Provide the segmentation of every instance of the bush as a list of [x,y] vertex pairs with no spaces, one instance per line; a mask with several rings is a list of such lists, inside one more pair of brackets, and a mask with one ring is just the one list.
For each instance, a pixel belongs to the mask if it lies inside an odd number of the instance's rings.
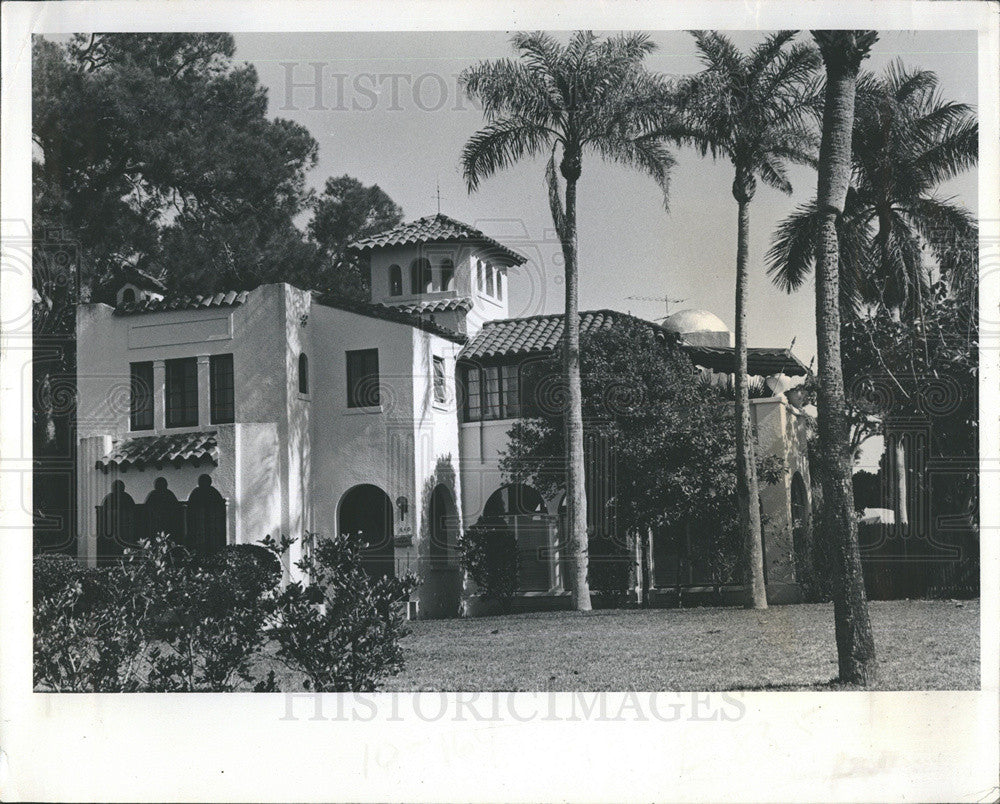
[[[306,689],[318,692],[375,691],[384,677],[400,671],[404,659],[398,641],[406,634],[404,604],[417,582],[415,576],[371,578],[361,564],[361,545],[350,533],[322,539],[311,534],[306,537],[312,545],[297,565],[310,580],[309,586],[299,582],[289,583],[276,598],[269,634],[277,644],[277,658],[290,669],[304,674]],[[269,538],[263,542],[276,558],[281,556],[292,542],[285,539],[277,542]]]
[[416,585],[413,577],[370,579],[362,568],[360,548],[347,537],[321,541],[299,564],[313,582],[308,586],[296,582],[282,589],[280,557],[292,541],[265,539],[264,546],[230,546],[207,558],[194,556],[162,534],[126,550],[114,565],[96,570],[82,567],[71,559],[43,556],[36,558],[34,572],[34,683],[39,690],[93,692],[275,690],[274,672],[262,679],[254,675],[257,658],[271,638],[276,642],[278,659],[307,676],[306,688],[318,691],[372,691],[388,673],[398,672],[403,662],[398,639],[405,633],[399,605]]
[[488,519],[482,518],[458,539],[462,566],[476,584],[482,596],[498,601],[503,611],[510,612],[518,586],[518,555],[516,537],[509,525],[501,519]]

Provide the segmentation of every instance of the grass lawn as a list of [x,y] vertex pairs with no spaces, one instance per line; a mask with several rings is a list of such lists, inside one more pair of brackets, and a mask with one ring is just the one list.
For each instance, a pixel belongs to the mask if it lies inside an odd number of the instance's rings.
[[[402,640],[407,662],[403,672],[385,682],[385,691],[443,690],[452,691],[597,691],[606,690],[675,691],[776,688],[783,689],[825,689],[837,673],[832,603],[772,607],[763,613],[736,608],[711,608],[597,611],[587,615],[565,612],[522,614],[499,617],[413,622],[411,635]],[[979,600],[973,601],[904,601],[872,602],[870,606],[883,690],[978,689],[980,681]]]

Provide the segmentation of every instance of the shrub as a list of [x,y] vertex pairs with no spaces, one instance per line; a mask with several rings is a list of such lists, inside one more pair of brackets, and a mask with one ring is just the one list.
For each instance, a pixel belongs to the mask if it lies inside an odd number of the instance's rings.
[[498,601],[503,611],[510,611],[518,586],[518,555],[516,537],[510,526],[501,519],[490,519],[482,518],[458,539],[462,566],[476,584],[483,596]]
[[[402,605],[417,584],[415,576],[371,578],[361,564],[361,544],[349,533],[325,539],[311,534],[306,537],[313,545],[296,564],[310,580],[308,586],[299,581],[288,584],[277,597],[269,633],[277,645],[276,657],[290,669],[305,674],[305,689],[319,692],[375,691],[385,676],[398,672],[404,659],[398,640],[407,633]],[[269,538],[263,541],[275,557],[281,556],[292,542],[286,539],[278,542]]]
[[[119,692],[146,691],[228,691],[251,681],[250,661],[266,640],[263,626],[271,610],[266,594],[251,596],[244,594],[237,561],[222,560],[211,570],[162,534],[127,550],[114,565],[94,570],[69,562],[40,559],[35,561],[34,668],[35,687],[60,691]],[[269,688],[264,681],[257,688]]]

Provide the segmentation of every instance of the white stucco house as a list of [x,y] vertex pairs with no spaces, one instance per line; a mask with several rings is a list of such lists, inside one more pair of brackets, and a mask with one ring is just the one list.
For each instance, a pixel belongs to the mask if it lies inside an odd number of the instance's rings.
[[[508,318],[509,268],[522,264],[525,257],[470,226],[438,213],[356,242],[353,247],[370,258],[371,303],[345,302],[281,283],[205,297],[165,298],[160,285],[135,271],[117,292],[117,304],[81,304],[77,316],[78,552],[91,563],[152,530],[167,530],[195,549],[257,541],[267,534],[296,537],[287,572],[292,576],[305,532],[361,531],[366,539],[365,563],[373,572],[415,572],[422,579],[410,608],[415,617],[447,617],[474,611],[474,590],[461,571],[455,545],[460,532],[484,514],[506,517],[516,530],[520,555],[519,606],[568,606],[558,499],[546,499],[526,486],[506,486],[497,464],[511,425],[527,404],[519,368],[525,361],[550,353],[561,342],[561,315]],[[809,507],[803,415],[778,392],[753,403],[762,448],[783,456],[788,469],[784,482],[762,490],[769,594],[773,600],[795,599],[794,523]],[[733,360],[729,334],[722,322],[705,311],[682,311],[664,322],[704,372],[728,373]],[[770,378],[774,388],[807,370],[788,350],[754,349],[750,356],[750,373]],[[656,587],[693,587],[705,581],[678,556],[654,550]],[[583,329],[611,327],[624,313],[606,310],[581,313]]]

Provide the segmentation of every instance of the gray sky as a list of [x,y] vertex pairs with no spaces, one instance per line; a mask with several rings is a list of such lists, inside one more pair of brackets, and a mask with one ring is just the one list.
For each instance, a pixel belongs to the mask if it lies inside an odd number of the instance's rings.
[[[475,194],[467,194],[459,169],[459,154],[468,137],[484,124],[480,111],[457,93],[456,74],[478,60],[513,56],[508,32],[410,33],[236,34],[236,59],[253,63],[269,93],[270,113],[303,123],[319,142],[319,162],[309,181],[320,188],[327,176],[349,174],[368,184],[377,182],[403,209],[407,221],[437,211],[436,185],[440,183],[441,211],[481,228],[531,257],[524,274],[511,276],[511,315],[524,315],[562,310],[561,266],[543,186],[543,161],[525,162],[486,181]],[[711,309],[732,328],[736,240],[736,203],[731,194],[732,168],[680,149],[672,178],[669,213],[664,212],[659,191],[651,179],[593,156],[585,161],[579,188],[579,239],[582,309],[608,307],[652,318],[663,316],[663,302],[632,300],[628,296],[667,297],[686,300],[670,306],[672,311],[688,307]],[[812,284],[790,296],[775,289],[764,273],[764,258],[776,223],[815,194],[816,176],[812,169],[792,167],[793,196],[785,196],[761,184],[751,209],[751,278],[748,332],[751,345],[785,347],[796,337],[795,351],[807,364],[815,352]],[[880,71],[893,60],[938,73],[943,97],[976,104],[977,79],[976,35],[972,32],[923,32],[884,32],[865,68]],[[670,31],[651,34],[659,48],[648,61],[649,69],[676,76],[701,69],[689,33]],[[974,171],[941,188],[941,196],[955,196],[974,212],[978,209]],[[741,49],[750,47],[763,36],[756,31],[731,34]],[[320,109],[316,109],[315,62],[322,63]],[[307,87],[287,91],[288,78]]]

